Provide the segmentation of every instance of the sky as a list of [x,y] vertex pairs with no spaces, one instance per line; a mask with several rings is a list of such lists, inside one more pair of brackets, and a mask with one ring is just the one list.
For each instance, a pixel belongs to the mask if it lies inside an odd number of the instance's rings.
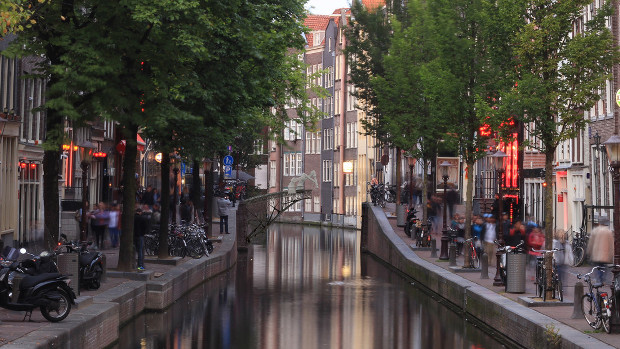
[[339,8],[346,8],[350,7],[351,0],[308,0],[305,7],[313,14],[322,15],[328,15],[333,13],[333,11]]

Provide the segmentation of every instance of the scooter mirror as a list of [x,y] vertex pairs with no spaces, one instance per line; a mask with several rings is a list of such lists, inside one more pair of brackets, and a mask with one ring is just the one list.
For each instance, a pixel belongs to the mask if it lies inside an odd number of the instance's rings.
[[27,252],[25,248],[21,248],[20,251],[21,254],[25,254]]

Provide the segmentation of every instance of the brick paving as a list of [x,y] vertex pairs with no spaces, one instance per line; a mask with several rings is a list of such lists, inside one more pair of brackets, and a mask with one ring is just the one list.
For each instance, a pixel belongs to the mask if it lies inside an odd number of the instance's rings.
[[[567,267],[566,280],[563,280],[564,290],[564,305],[558,305],[557,301],[542,303],[540,299],[535,298],[535,289],[534,280],[535,270],[533,264],[529,264],[526,270],[526,288],[525,293],[507,293],[504,286],[493,286],[494,277],[496,273],[496,266],[489,265],[488,279],[481,279],[481,272],[459,272],[458,275],[514,301],[519,303],[519,297],[534,301],[533,309],[556,320],[576,329],[582,333],[586,333],[610,345],[620,348],[620,333],[607,334],[603,330],[595,331],[588,325],[583,317],[572,320],[574,287],[579,280],[575,276],[579,273],[583,274],[589,272],[592,266],[586,264],[580,267]],[[449,261],[444,261],[437,258],[431,258],[431,251],[418,249],[415,248],[415,242],[405,234],[404,227],[397,226],[396,211],[395,204],[388,203],[384,210],[395,233],[405,242],[409,244],[417,255],[429,262],[449,270],[454,271],[449,265]],[[437,249],[441,248],[441,234],[432,234],[437,243]],[[463,267],[463,256],[458,256],[457,261],[457,267]],[[464,214],[464,206],[457,206],[456,212]],[[602,290],[609,291],[609,287],[605,286]]]

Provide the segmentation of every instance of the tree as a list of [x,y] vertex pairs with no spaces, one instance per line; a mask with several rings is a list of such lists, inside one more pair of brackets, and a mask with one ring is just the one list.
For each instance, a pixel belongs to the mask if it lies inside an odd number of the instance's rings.
[[[266,109],[275,104],[277,91],[290,74],[286,54],[291,47],[301,49],[304,44],[300,32],[304,11],[301,1],[293,0],[276,2],[265,0],[246,2],[207,3],[197,0],[181,2],[173,1],[160,1],[148,4],[141,1],[68,1],[47,2],[32,28],[25,28],[19,44],[12,46],[23,54],[42,55],[48,59],[41,64],[42,76],[49,76],[47,110],[47,134],[44,163],[44,190],[46,230],[57,230],[58,215],[57,166],[63,135],[61,126],[64,116],[81,124],[98,116],[118,122],[126,142],[123,167],[123,234],[119,259],[119,270],[130,270],[134,261],[133,241],[133,219],[136,185],[134,177],[137,150],[136,133],[145,126],[170,132],[160,138],[182,143],[190,133],[184,129],[200,123],[203,138],[218,139],[224,131],[232,129],[239,121],[237,114],[251,106]],[[174,124],[179,128],[167,127]]]
[[[436,22],[437,43],[439,54],[443,59],[445,68],[450,74],[452,88],[443,91],[450,94],[449,101],[450,109],[446,110],[448,133],[447,141],[454,143],[467,167],[465,226],[465,240],[471,237],[472,213],[474,184],[474,164],[487,153],[489,139],[492,135],[491,130],[496,130],[504,120],[501,114],[494,112],[492,100],[497,100],[503,85],[512,75],[505,73],[512,68],[510,37],[517,18],[510,17],[506,1],[464,0],[429,0],[429,12]],[[470,250],[465,250],[465,260],[468,260]]]
[[[378,106],[382,114],[382,128],[389,137],[391,143],[407,151],[414,157],[423,160],[423,170],[425,174],[437,154],[438,146],[445,138],[447,130],[446,116],[453,107],[448,96],[455,95],[453,77],[446,67],[447,63],[440,55],[436,25],[428,10],[426,2],[414,0],[408,2],[408,10],[410,26],[404,28],[397,19],[392,18],[393,36],[389,54],[384,57],[384,66],[385,72],[383,76],[372,76],[370,85],[377,97]],[[427,220],[428,178],[426,174],[423,178],[423,222]]]
[[[618,52],[613,43],[613,36],[606,24],[606,19],[614,13],[610,1],[606,2],[583,27],[574,32],[574,26],[580,24],[583,9],[592,3],[588,0],[542,1],[537,0],[517,0],[512,15],[522,20],[521,26],[514,34],[513,42],[515,55],[516,79],[510,89],[501,95],[500,111],[507,116],[514,116],[523,123],[529,136],[538,138],[542,144],[537,148],[545,155],[545,189],[544,194],[545,222],[545,249],[551,249],[553,237],[553,164],[557,147],[561,142],[577,136],[587,123],[582,112],[589,109],[601,98],[599,91],[610,77],[611,67],[618,62]],[[547,270],[547,282],[551,282],[551,257],[546,258]]]

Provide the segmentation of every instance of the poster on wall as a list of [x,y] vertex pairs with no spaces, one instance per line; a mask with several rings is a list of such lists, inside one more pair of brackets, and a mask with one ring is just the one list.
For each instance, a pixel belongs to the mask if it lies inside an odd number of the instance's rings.
[[436,190],[439,192],[443,192],[444,189],[443,178],[442,179],[443,171],[442,166],[439,166],[446,161],[452,165],[448,167],[448,176],[447,185],[449,189],[460,190],[459,185],[459,181],[461,170],[460,165],[460,161],[459,157],[437,157],[436,164]]

